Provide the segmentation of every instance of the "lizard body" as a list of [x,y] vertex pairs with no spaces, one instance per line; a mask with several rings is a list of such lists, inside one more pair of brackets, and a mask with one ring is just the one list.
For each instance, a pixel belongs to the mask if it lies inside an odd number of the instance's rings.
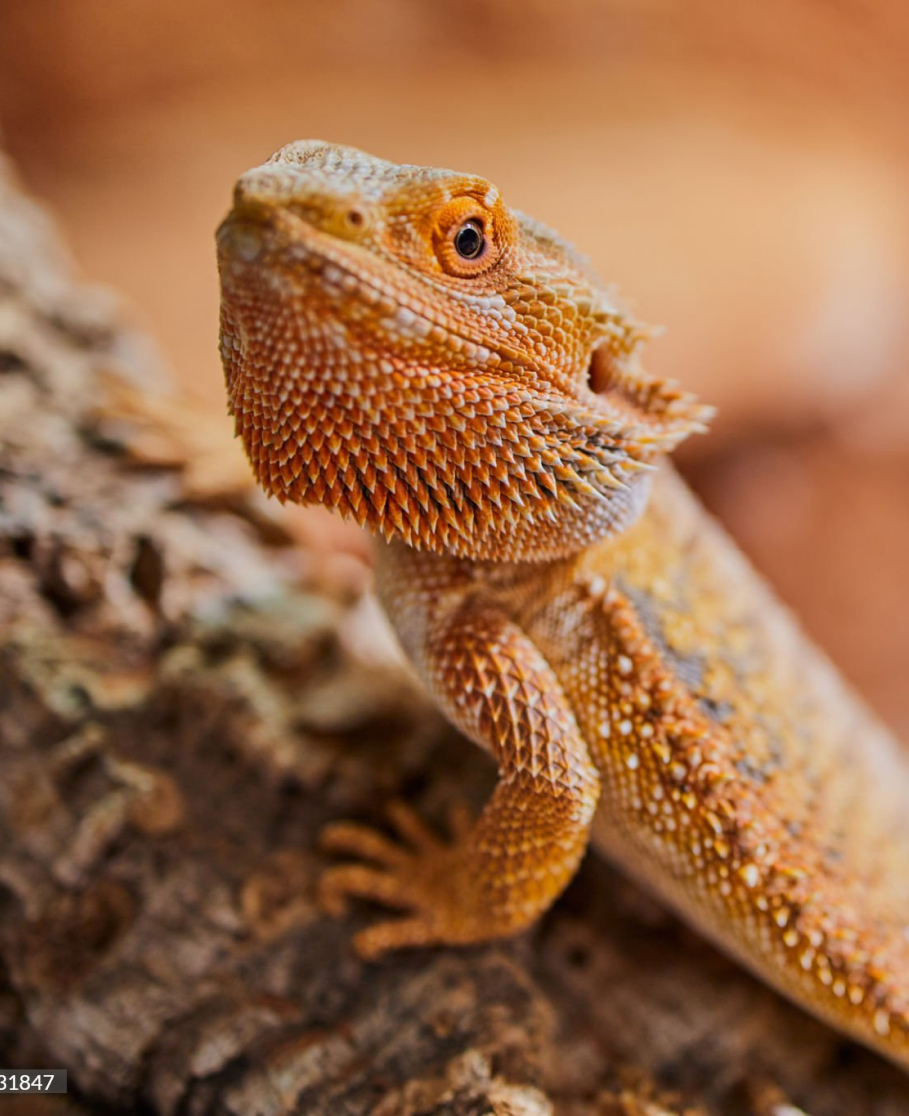
[[909,759],[806,638],[663,458],[682,438],[703,428],[710,412],[673,385],[648,376],[636,359],[645,332],[620,311],[581,256],[549,230],[509,209],[489,181],[448,171],[390,164],[351,149],[312,142],[289,145],[238,182],[233,211],[218,232],[222,291],[222,350],[232,411],[260,484],[283,500],[325,503],[380,534],[376,586],[404,647],[448,719],[494,756],[501,777],[478,821],[454,818],[452,844],[439,842],[407,809],[394,809],[401,844],[356,823],[337,823],[326,833],[326,845],[355,859],[330,869],[322,883],[326,903],[339,910],[349,894],[374,898],[406,913],[360,932],[355,943],[365,957],[403,946],[480,941],[512,934],[533,923],[570,881],[590,839],[723,947],[787,995],[851,1035],[909,1067]]

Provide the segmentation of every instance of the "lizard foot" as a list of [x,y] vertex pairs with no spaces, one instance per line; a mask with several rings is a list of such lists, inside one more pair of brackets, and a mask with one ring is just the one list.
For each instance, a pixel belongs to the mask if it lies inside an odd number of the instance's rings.
[[356,934],[353,947],[364,959],[373,959],[386,952],[400,948],[469,941],[496,935],[477,930],[464,889],[459,885],[464,876],[464,844],[473,825],[465,808],[455,808],[450,815],[451,843],[445,842],[435,835],[411,808],[398,800],[388,805],[388,817],[399,839],[393,840],[369,826],[354,822],[339,822],[328,825],[322,832],[320,844],[327,851],[355,858],[354,862],[333,866],[322,875],[319,897],[328,913],[339,915],[346,911],[349,897],[355,896],[407,911],[407,917],[383,921]]

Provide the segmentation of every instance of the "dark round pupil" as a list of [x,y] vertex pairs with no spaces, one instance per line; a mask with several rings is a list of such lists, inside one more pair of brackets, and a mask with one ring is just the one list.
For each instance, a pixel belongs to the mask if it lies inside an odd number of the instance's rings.
[[460,256],[467,259],[474,259],[480,254],[484,245],[484,237],[481,226],[475,221],[468,221],[458,230],[454,241],[456,249]]

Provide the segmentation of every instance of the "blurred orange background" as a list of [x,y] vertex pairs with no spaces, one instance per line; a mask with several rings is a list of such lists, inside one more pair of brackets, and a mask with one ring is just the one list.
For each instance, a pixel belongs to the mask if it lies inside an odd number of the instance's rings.
[[224,405],[216,343],[218,295],[212,237],[237,175],[291,139],[313,137],[352,144],[394,160],[444,165],[484,174],[500,186],[507,201],[558,228],[581,247],[642,319],[667,327],[648,354],[650,368],[678,378],[722,409],[713,434],[686,453],[687,473],[817,637],[903,734],[909,736],[909,144],[909,7],[898,0],[772,0],[759,6],[662,0],[384,0],[261,0],[254,4],[233,0],[3,0],[0,10],[0,134],[31,190],[51,202],[84,274],[124,293],[131,315],[157,339],[179,387],[222,414]]

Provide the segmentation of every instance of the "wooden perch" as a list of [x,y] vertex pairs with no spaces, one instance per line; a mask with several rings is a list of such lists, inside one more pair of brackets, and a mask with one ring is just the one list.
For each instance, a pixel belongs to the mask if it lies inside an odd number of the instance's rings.
[[380,802],[404,795],[437,821],[456,798],[481,800],[490,779],[480,754],[444,727],[402,667],[377,651],[383,636],[368,605],[325,587],[335,583],[243,482],[202,483],[181,403],[162,393],[162,374],[143,339],[123,325],[110,298],[75,285],[45,215],[18,191],[7,169],[0,173],[0,1065],[67,1067],[73,1096],[6,1102],[4,1112],[150,1112],[164,1114],[324,1114],[328,1116],[669,1116],[684,1113],[792,1116],[795,1104],[818,1116],[892,1116],[909,1110],[909,1083],[903,1075],[788,1006],[691,934],[605,865],[590,858],[566,897],[531,936],[495,948],[422,952],[370,966],[355,959],[348,942],[367,912],[334,922],[317,909],[318,829],[332,817],[381,821]]

